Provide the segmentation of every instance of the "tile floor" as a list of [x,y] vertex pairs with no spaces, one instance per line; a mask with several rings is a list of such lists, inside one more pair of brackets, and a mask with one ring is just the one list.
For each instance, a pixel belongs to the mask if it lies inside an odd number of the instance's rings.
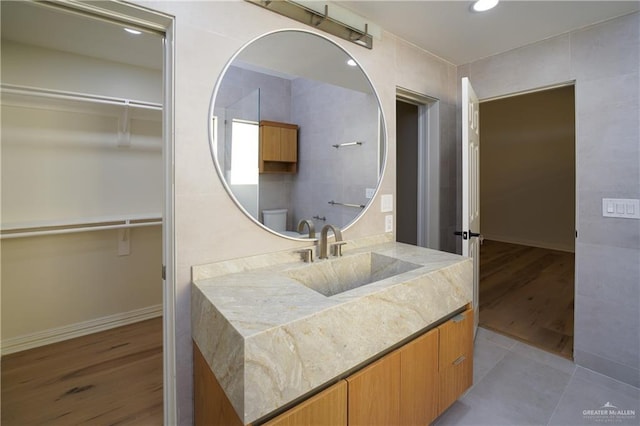
[[479,328],[475,343],[474,386],[435,421],[434,425],[508,425],[512,426],[529,425],[640,425],[640,389],[576,365],[570,361],[485,329]]

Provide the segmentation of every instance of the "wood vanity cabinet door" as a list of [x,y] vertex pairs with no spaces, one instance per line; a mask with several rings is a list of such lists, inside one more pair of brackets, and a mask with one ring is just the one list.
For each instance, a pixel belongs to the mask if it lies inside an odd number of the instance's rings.
[[400,352],[396,351],[382,358],[346,379],[348,383],[348,426],[372,426],[377,425],[391,426],[400,424]]
[[438,416],[439,392],[438,359],[439,329],[433,329],[409,343],[400,349],[401,359],[401,381],[400,402],[401,422],[402,426],[428,425]]
[[194,426],[242,426],[243,422],[241,421],[210,368],[195,342],[193,342],[193,361],[194,383]]
[[341,379],[341,381],[280,415],[272,420],[264,424],[264,426],[347,426],[347,382]]
[[439,368],[440,396],[439,409],[440,413],[447,409],[454,402],[471,386],[473,377],[473,310],[469,309],[443,324],[439,328]]

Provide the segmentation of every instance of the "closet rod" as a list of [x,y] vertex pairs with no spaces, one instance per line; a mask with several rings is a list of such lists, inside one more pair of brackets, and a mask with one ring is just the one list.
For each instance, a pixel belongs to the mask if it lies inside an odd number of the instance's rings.
[[75,92],[69,92],[47,89],[7,84],[1,84],[2,93],[42,97],[56,99],[97,103],[121,106],[127,106],[155,110],[162,110],[162,105],[155,103],[111,97]]
[[161,225],[163,221],[158,221],[156,222],[151,222],[133,223],[117,225],[111,225],[95,226],[75,228],[69,228],[40,231],[29,231],[6,234],[1,234],[0,239],[5,239],[20,238],[40,236],[66,234],[95,231],[143,227]]
[[60,222],[56,222],[33,224],[26,224],[2,229],[0,239],[18,238],[51,235],[118,229],[131,228],[162,225],[163,221],[159,214],[153,217],[145,216],[135,216],[127,218],[98,218],[100,219],[64,223]]

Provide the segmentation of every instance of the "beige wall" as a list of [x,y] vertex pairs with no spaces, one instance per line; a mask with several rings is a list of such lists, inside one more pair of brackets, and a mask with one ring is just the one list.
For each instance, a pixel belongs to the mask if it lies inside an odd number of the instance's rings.
[[568,251],[574,251],[575,231],[575,142],[574,95],[573,85],[561,88],[516,96],[482,103],[480,107],[481,127],[480,173],[481,221],[481,230],[486,239]]
[[118,230],[111,230],[2,240],[2,331],[3,347],[7,342],[24,343],[30,338],[47,337],[52,333],[66,331],[79,324],[87,325],[106,317],[115,318],[120,314],[125,314],[149,308],[156,310],[162,303],[162,283],[160,276],[162,253],[161,226],[154,226],[130,230],[130,256],[118,256]]
[[[238,210],[224,189],[213,166],[209,149],[207,122],[211,95],[217,79],[226,63],[239,48],[256,37],[273,30],[288,28],[311,28],[243,1],[221,2],[143,2],[143,6],[175,16],[175,202],[177,270],[176,295],[177,390],[179,424],[190,424],[192,413],[192,379],[190,313],[190,269],[193,265],[281,250],[295,250],[301,243],[281,238],[261,229]],[[395,107],[396,87],[400,86],[442,100],[441,121],[443,152],[443,172],[447,177],[455,176],[454,159],[448,156],[455,141],[454,125],[455,121],[456,68],[386,32],[380,40],[375,40],[373,51],[345,41],[332,38],[354,56],[367,72],[380,96],[387,125],[388,151],[387,164],[379,194],[394,194],[395,183]],[[378,195],[361,219],[344,233],[346,239],[384,233],[384,214],[380,213],[380,199]],[[455,186],[452,194],[449,180],[441,192],[441,201],[455,215]]]

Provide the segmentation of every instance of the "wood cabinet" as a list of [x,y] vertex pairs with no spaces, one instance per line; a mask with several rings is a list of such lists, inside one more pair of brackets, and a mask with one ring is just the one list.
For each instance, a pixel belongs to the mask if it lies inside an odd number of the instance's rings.
[[195,342],[194,341],[193,346],[194,397],[194,424],[197,426],[242,426],[243,424],[225,394]]
[[259,173],[297,173],[298,126],[294,124],[283,123],[263,120],[260,123]]
[[293,426],[308,425],[347,426],[347,383],[344,379],[330,387],[264,424],[264,426]]
[[400,353],[396,351],[386,356],[347,378],[348,388],[348,425],[353,426],[360,425],[364,426],[377,425],[400,425]]
[[399,350],[400,354],[400,404],[401,422],[402,426],[423,425],[428,425],[440,414],[439,407],[438,345],[439,341],[439,329],[433,329],[407,344]]
[[445,411],[463,393],[472,385],[473,375],[473,310],[471,308],[456,316],[439,327],[439,393],[440,397],[439,408],[439,413]]
[[439,326],[418,337],[346,379],[348,383],[348,425],[400,425],[405,426],[430,424],[471,386],[473,374],[473,310],[469,309]]

